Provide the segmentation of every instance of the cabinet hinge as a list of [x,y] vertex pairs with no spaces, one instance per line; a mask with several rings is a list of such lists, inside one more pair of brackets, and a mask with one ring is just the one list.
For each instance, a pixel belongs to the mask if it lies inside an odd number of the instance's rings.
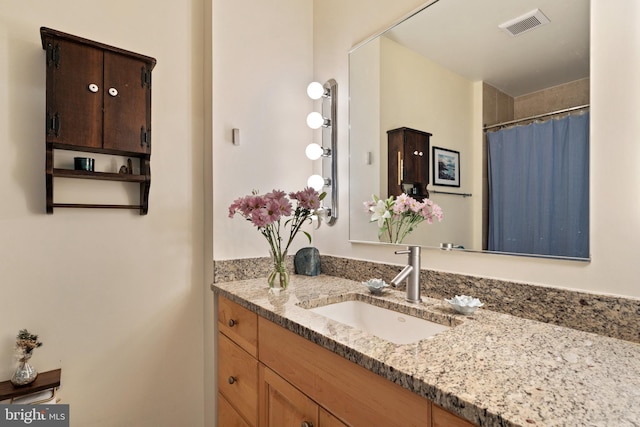
[[141,69],[141,85],[143,88],[146,87],[151,90],[151,71],[147,69],[144,65]]
[[51,42],[47,44],[47,48],[46,52],[47,56],[47,66],[55,65],[56,68],[60,69],[60,46],[57,44],[53,45]]
[[140,144],[142,148],[146,144],[148,148],[150,148],[151,142],[151,129],[147,130],[146,131],[144,127],[141,127],[140,138]]
[[57,137],[59,136],[60,124],[60,119],[58,113],[52,114],[47,111],[46,116],[46,129],[47,135],[54,135]]

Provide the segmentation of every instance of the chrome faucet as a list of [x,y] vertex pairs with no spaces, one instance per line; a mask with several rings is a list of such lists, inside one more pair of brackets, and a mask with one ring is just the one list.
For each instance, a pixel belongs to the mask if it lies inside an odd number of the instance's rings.
[[408,254],[408,264],[396,277],[392,279],[391,284],[393,287],[397,287],[403,280],[407,279],[406,292],[407,290],[406,301],[413,303],[419,303],[422,301],[420,295],[420,283],[419,279],[420,275],[420,260],[421,246],[410,246],[405,250],[395,251],[395,254]]

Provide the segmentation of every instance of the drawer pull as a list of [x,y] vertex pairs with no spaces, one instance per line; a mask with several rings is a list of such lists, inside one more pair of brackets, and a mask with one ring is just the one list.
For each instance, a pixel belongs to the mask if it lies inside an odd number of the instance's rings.
[[228,326],[231,327],[232,327],[238,324],[238,321],[233,319],[230,319],[228,322]]
[[235,384],[233,383],[237,382],[237,378],[232,376],[231,375],[228,379],[228,383],[231,384]]
[[313,423],[309,421],[303,421],[301,425],[301,427],[313,427]]

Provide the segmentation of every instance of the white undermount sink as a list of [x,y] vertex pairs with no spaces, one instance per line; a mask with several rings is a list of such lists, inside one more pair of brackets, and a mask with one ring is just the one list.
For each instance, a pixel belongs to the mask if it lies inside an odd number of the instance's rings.
[[346,301],[308,309],[310,311],[352,327],[363,330],[378,337],[397,344],[410,344],[433,336],[451,328],[440,324],[373,305],[360,301]]

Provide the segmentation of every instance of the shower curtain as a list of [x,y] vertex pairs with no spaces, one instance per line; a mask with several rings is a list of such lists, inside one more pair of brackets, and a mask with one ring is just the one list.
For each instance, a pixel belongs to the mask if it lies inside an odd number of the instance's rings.
[[488,249],[492,251],[585,258],[589,258],[589,112],[581,114],[523,126],[518,126],[487,133],[488,147],[489,202],[489,226]]

